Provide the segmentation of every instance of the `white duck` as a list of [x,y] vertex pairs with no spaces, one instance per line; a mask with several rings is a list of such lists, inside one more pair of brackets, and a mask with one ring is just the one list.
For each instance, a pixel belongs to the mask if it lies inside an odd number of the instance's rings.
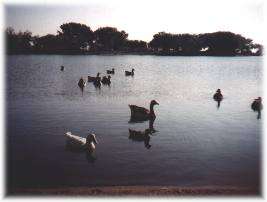
[[65,135],[67,137],[67,141],[69,141],[72,145],[77,147],[81,147],[85,149],[87,149],[91,152],[95,150],[96,148],[95,144],[98,144],[95,134],[91,133],[85,138],[78,136],[74,135],[70,132],[65,133]]

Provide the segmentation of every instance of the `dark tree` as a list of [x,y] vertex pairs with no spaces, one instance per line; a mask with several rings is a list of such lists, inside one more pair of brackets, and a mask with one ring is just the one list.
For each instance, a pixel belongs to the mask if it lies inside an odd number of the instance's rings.
[[143,52],[147,51],[147,43],[145,41],[137,40],[127,40],[125,43],[125,49],[126,51]]
[[155,50],[160,52],[169,53],[171,49],[172,50],[175,50],[177,48],[177,44],[176,40],[175,35],[168,33],[162,32],[156,33],[153,37],[152,41],[150,41],[149,46]]
[[124,45],[128,36],[128,34],[124,31],[118,31],[117,28],[109,27],[103,27],[98,29],[94,32],[95,40],[95,48],[96,50],[111,51],[116,51],[121,49]]
[[252,41],[253,40],[247,39],[239,35],[229,32],[214,32],[216,33],[211,33],[203,34],[199,36],[202,46],[207,47],[209,47],[208,48],[207,54],[210,55],[227,56],[236,55],[239,50],[241,55],[245,54],[245,52],[249,52]]
[[65,23],[61,25],[57,35],[50,34],[43,36],[32,36],[32,33],[28,31],[16,33],[13,28],[6,28],[6,45],[7,53],[47,53],[78,54],[87,53],[91,54],[100,53],[135,52],[164,55],[182,55],[193,56],[197,55],[220,56],[233,56],[237,55],[248,56],[253,55],[258,56],[263,54],[263,49],[262,45],[253,43],[251,39],[242,36],[231,32],[219,32],[199,34],[175,34],[163,32],[160,32],[154,35],[152,40],[148,43],[138,40],[128,40],[128,34],[124,31],[118,31],[117,28],[111,27],[102,27],[93,32],[87,25],[72,22],[70,23]]
[[93,42],[94,36],[92,31],[91,28],[83,24],[71,22],[72,23],[67,23],[60,25],[61,31],[58,31],[58,36],[64,43],[66,51],[67,50],[74,50],[89,49]]
[[49,34],[44,36],[36,38],[35,41],[35,50],[39,51],[48,52],[61,51],[66,49],[65,44],[63,40],[57,35],[56,35]]
[[6,39],[7,43],[6,44],[6,48],[8,53],[22,53],[31,52],[33,48],[33,40],[32,33],[28,31],[16,33],[15,32],[13,28],[10,27],[6,29]]
[[198,36],[189,34],[180,34],[175,36],[176,41],[175,39],[177,45],[176,46],[176,50],[180,53],[178,54],[185,55],[198,55],[200,54],[201,46],[198,39]]

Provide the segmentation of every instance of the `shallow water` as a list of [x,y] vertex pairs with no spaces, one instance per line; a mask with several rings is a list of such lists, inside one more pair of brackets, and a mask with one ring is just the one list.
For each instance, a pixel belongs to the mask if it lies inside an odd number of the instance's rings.
[[[176,57],[154,56],[82,56],[22,55],[20,56],[7,56],[6,74],[7,88],[7,162],[8,184],[11,188],[18,187],[94,186],[119,185],[167,185],[196,186],[209,185],[258,187],[260,183],[261,133],[262,119],[257,120],[257,114],[251,110],[250,105],[254,98],[262,95],[262,57]],[[128,103],[148,107],[151,99],[159,101],[159,106],[155,106],[156,119],[153,127],[158,131],[152,134],[150,141],[151,149],[146,149],[144,142],[130,141],[128,129],[141,130],[148,128],[148,122],[138,123],[129,123],[130,115]],[[67,130],[84,138],[90,132],[95,132],[99,143],[93,157],[83,152],[74,152],[67,149],[64,134]],[[110,87],[102,86],[100,90],[94,88],[93,83],[88,83],[82,94],[77,84],[80,76],[95,75],[98,71],[105,75],[105,70],[115,68],[115,74],[112,78]],[[212,97],[217,88],[221,88],[224,98],[219,109]],[[124,70],[129,70],[135,68],[135,77],[124,77]],[[65,65],[65,72],[60,71],[60,65]]]

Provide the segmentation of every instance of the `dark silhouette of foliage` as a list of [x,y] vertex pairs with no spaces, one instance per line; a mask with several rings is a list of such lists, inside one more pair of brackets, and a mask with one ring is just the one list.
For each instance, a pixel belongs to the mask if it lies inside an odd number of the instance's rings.
[[243,37],[240,35],[229,32],[217,32],[213,33],[210,33],[199,36],[202,43],[202,46],[208,47],[207,55],[217,55],[219,56],[222,55],[236,55],[238,50],[241,50],[241,54],[244,51],[249,51],[252,41],[251,39],[247,39]]
[[66,23],[61,25],[60,27],[61,31],[58,31],[58,37],[62,40],[66,50],[79,50],[88,48],[89,49],[92,44],[94,37],[93,32],[90,27],[86,26],[87,25],[72,22],[70,23]]
[[175,34],[163,32],[160,32],[154,35],[152,40],[148,43],[144,41],[136,40],[128,40],[128,34],[124,31],[120,31],[113,27],[103,27],[99,28],[93,32],[89,26],[78,23],[71,22],[69,23],[65,23],[60,26],[60,31],[55,35],[50,34],[43,36],[32,36],[32,33],[28,31],[16,33],[13,28],[10,27],[6,29],[6,49],[8,54],[31,53],[84,54],[118,53],[138,53],[145,54],[168,55],[180,55],[193,56],[197,55],[220,56],[233,56],[237,55],[244,56],[251,56],[249,55],[259,56],[263,54],[263,49],[262,45],[253,43],[252,40],[231,32],[220,32],[197,34]]
[[28,31],[16,33],[15,32],[13,28],[10,27],[6,29],[6,41],[7,41],[6,45],[7,53],[19,53],[24,51],[25,52],[30,52],[33,48],[33,40],[32,33]]
[[57,51],[64,50],[65,45],[63,40],[58,36],[50,34],[43,36],[36,39],[35,42],[35,50],[40,51],[46,52]]
[[124,31],[118,31],[117,28],[109,27],[103,27],[98,29],[94,32],[95,40],[95,49],[97,50],[112,51],[116,51],[121,49],[124,45],[128,36],[128,34]]
[[139,52],[139,51],[143,52],[147,51],[148,46],[146,42],[145,41],[137,40],[127,40],[124,45],[124,50],[128,51]]

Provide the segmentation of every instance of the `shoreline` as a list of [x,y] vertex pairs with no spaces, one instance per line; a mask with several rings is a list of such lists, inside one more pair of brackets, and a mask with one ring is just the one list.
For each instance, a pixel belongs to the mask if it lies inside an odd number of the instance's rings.
[[98,186],[94,187],[75,187],[53,188],[18,188],[14,189],[9,193],[5,196],[42,196],[102,196],[238,196],[243,197],[241,196],[261,197],[260,190],[256,188],[246,187],[220,186],[203,186],[193,187],[171,186],[105,186],[101,187]]

